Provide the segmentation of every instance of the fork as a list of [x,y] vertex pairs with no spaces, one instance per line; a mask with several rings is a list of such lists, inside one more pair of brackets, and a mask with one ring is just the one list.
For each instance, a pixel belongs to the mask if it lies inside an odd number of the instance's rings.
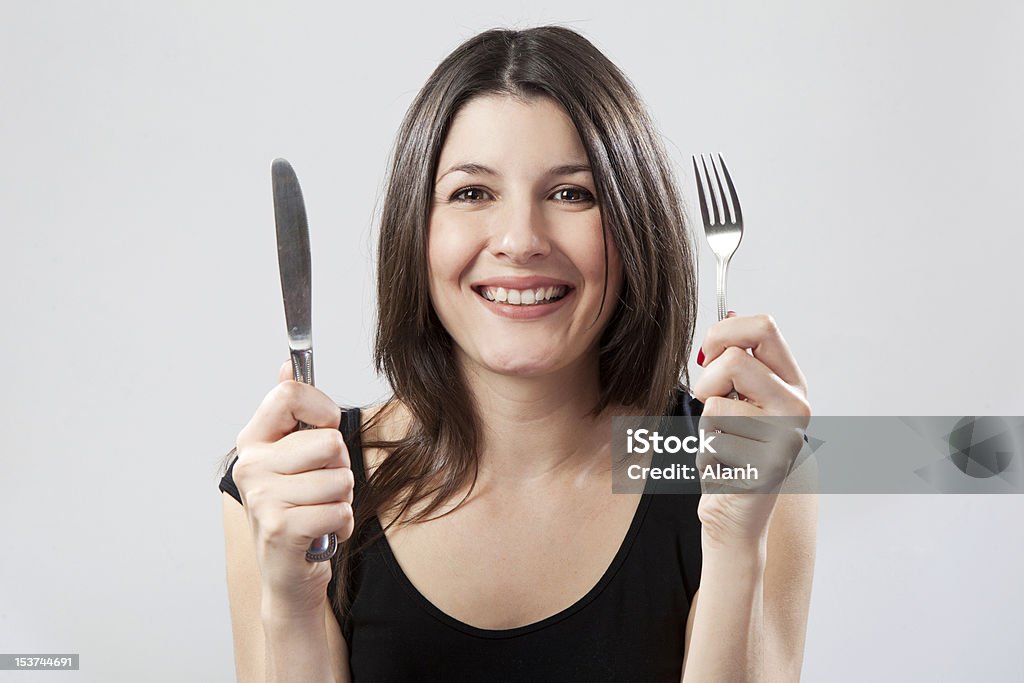
[[[722,156],[718,154],[718,164],[721,168],[721,176],[712,156],[708,155],[711,167],[710,172],[705,157],[701,154],[699,167],[697,156],[692,157],[697,186],[697,191],[706,238],[717,261],[716,273],[717,311],[719,322],[727,317],[727,275],[729,262],[740,244],[743,233],[743,223],[740,202],[733,183]],[[723,174],[728,188],[728,200],[721,178]],[[729,394],[729,398],[740,398],[734,388]]]

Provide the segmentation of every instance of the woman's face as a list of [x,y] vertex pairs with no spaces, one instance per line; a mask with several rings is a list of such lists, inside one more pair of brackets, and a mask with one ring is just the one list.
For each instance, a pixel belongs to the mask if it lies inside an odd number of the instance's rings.
[[[551,99],[540,97],[525,103],[505,96],[480,96],[465,104],[454,119],[440,156],[429,223],[428,260],[431,301],[439,318],[456,343],[462,360],[505,375],[535,376],[559,370],[595,351],[600,335],[614,311],[622,278],[621,258],[610,234],[605,232],[585,149],[568,114]],[[601,300],[606,276],[609,290],[602,311]],[[604,238],[608,244],[608,268],[606,274]]]

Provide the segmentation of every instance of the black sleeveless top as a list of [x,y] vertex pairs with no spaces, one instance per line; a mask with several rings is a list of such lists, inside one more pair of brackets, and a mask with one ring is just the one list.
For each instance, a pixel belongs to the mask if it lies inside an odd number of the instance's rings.
[[[430,603],[405,576],[384,535],[362,552],[348,581],[353,601],[347,615],[336,614],[348,647],[353,681],[629,681],[648,682],[681,680],[686,621],[701,575],[701,533],[697,510],[700,494],[652,494],[650,479],[623,542],[603,576],[586,595],[567,608],[540,621],[513,629],[481,629],[457,620]],[[359,435],[360,409],[345,409],[340,426],[349,449],[357,492],[366,479]],[[680,389],[672,414],[699,418],[704,404]],[[233,461],[219,488],[241,501],[232,479]],[[382,527],[374,515],[369,532],[376,535]],[[333,605],[334,584],[328,590]]]

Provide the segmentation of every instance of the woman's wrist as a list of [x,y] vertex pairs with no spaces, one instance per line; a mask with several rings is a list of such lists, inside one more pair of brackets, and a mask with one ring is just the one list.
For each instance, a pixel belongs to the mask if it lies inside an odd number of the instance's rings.
[[720,680],[737,681],[760,681],[765,677],[764,667],[763,598],[766,561],[766,544],[756,537],[720,539],[702,532],[702,566],[699,594],[686,664],[684,682]]
[[702,530],[702,548],[703,564],[708,565],[720,564],[738,569],[747,569],[753,571],[763,571],[767,560],[767,534],[745,538],[717,538]]
[[328,640],[324,612],[317,615],[268,608],[262,610],[265,658],[266,682],[271,683],[336,683]]
[[295,628],[310,624],[323,623],[325,610],[327,600],[326,595],[319,604],[310,606],[304,605],[296,605],[280,599],[272,594],[264,593],[261,599],[261,618],[265,627],[276,626]]

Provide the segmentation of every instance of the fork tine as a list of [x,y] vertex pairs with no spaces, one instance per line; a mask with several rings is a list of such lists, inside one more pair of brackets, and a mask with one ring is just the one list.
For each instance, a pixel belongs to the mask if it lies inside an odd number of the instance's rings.
[[705,226],[710,224],[708,211],[708,207],[705,196],[705,186],[696,160],[696,156],[691,156],[698,188],[698,196],[702,219]]
[[718,156],[729,190],[734,211],[735,223],[742,224],[742,213],[738,196],[731,178],[721,154],[718,155]]
[[[711,167],[714,172],[715,180],[717,185],[722,208],[721,215],[722,218],[721,225],[725,225],[730,223],[728,201],[726,197],[724,188],[717,168],[714,162],[714,157],[711,157]],[[721,159],[720,154],[718,159]]]
[[[717,225],[724,224],[724,205],[723,212],[719,213],[718,206],[718,197],[716,196],[714,184],[712,183],[711,174],[708,170],[706,160],[701,153],[701,160],[707,181],[708,192],[711,202],[711,221],[706,225]],[[712,169],[714,169],[714,163],[712,157]],[[722,217],[722,222],[719,221],[719,215]],[[716,180],[717,178],[717,170],[716,172]]]

